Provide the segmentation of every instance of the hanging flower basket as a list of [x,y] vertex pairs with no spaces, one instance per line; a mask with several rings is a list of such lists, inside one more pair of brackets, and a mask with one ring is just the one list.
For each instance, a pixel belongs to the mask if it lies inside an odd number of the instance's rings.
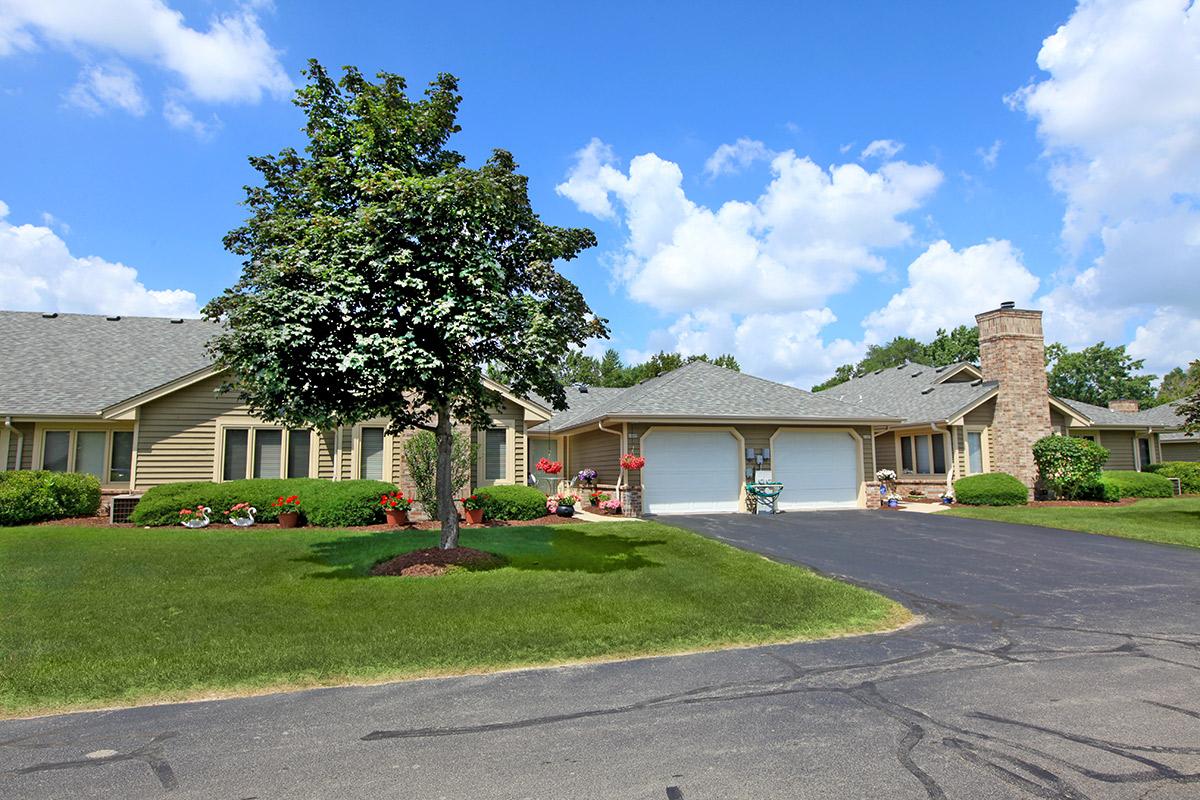
[[553,461],[543,457],[537,462],[536,467],[537,470],[549,475],[556,475],[562,472],[563,466],[561,462]]
[[644,467],[646,458],[628,453],[621,456],[620,465],[624,469],[633,471],[640,470]]

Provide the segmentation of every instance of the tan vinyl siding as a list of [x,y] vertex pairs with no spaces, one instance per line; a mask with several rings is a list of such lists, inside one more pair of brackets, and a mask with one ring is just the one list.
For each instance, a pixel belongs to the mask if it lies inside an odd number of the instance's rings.
[[991,426],[993,422],[995,407],[995,399],[993,398],[967,413],[962,420],[964,424],[970,426]]
[[1051,428],[1061,433],[1065,433],[1069,427],[1069,421],[1066,415],[1051,407],[1050,412]]
[[[9,469],[22,470],[31,470],[33,463],[33,451],[35,426],[33,422],[25,423],[19,423],[13,422],[13,429],[10,433],[6,465]],[[23,442],[21,446],[21,463],[17,464],[18,441]],[[23,433],[23,438],[19,436],[17,432]]]
[[569,463],[564,471],[566,479],[572,479],[581,469],[590,468],[597,471],[597,483],[614,486],[620,475],[620,435],[598,430],[593,430],[571,437],[569,441]]
[[1162,459],[1169,462],[1174,461],[1200,462],[1200,439],[1189,441],[1162,441],[1161,446]]
[[242,418],[249,424],[253,419],[234,393],[217,395],[216,391],[225,379],[220,375],[206,380],[146,404],[140,410],[137,450],[137,482],[139,487],[182,481],[213,481],[216,456],[216,421],[218,417]]
[[[877,469],[890,469],[899,473],[896,457],[896,435],[891,431],[875,438],[876,458]],[[874,475],[868,472],[869,476],[873,479]]]
[[1135,470],[1135,453],[1136,439],[1133,431],[1099,431],[1097,442],[1110,451],[1110,456],[1102,467],[1107,470]]
[[326,431],[320,433],[317,438],[317,477],[328,480],[334,479],[334,456],[336,444],[336,431]]

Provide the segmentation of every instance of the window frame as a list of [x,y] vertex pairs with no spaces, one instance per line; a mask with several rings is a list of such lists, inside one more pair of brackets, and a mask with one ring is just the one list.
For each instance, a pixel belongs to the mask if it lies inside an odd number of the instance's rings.
[[381,421],[371,421],[355,425],[352,431],[351,464],[351,479],[363,479],[362,474],[362,429],[383,429],[382,453],[383,462],[380,480],[386,482],[392,482],[392,437],[388,435],[388,424]]
[[[476,469],[475,482],[477,486],[500,485],[512,484],[517,482],[515,444],[515,427],[510,420],[495,419],[490,427],[477,429],[475,433],[477,445]],[[486,458],[487,430],[505,430],[505,440],[504,477],[492,479],[486,478]]]
[[[293,431],[300,431],[304,429],[291,429],[279,426],[231,419],[218,421],[214,452],[213,481],[219,483],[227,482],[224,478],[225,442],[226,432],[230,430],[248,430],[244,479],[253,479],[255,442],[258,430],[280,431],[280,467],[278,476],[264,476],[265,479],[287,479],[290,435]],[[315,460],[319,447],[319,442],[314,440],[317,435],[315,431],[309,430],[308,478],[318,475]]]
[[[988,429],[983,426],[964,426],[963,433],[963,452],[964,458],[963,467],[965,475],[987,474],[990,470],[989,444]],[[976,472],[972,469],[970,453],[970,434],[978,434],[980,438],[980,459],[981,471]]]
[[[50,433],[67,433],[68,440],[67,468],[63,474],[84,474],[77,471],[78,433],[104,433],[103,461],[104,474],[98,477],[101,487],[106,489],[129,487],[132,483],[135,470],[137,436],[135,428],[90,426],[85,423],[81,425],[66,423],[49,422],[35,424],[32,446],[31,467],[36,470],[45,470],[45,436]],[[113,441],[115,433],[131,434],[130,479],[122,481],[111,481],[111,465],[113,453]]]
[[[1152,440],[1149,436],[1135,436],[1135,451],[1138,463],[1137,466],[1138,471],[1143,471],[1145,467],[1154,463],[1154,448]],[[1148,460],[1143,460],[1142,455],[1142,448],[1144,442],[1146,449],[1146,453]]]
[[[951,453],[948,446],[949,438],[946,431],[931,430],[915,430],[905,433],[897,432],[895,436],[896,444],[896,463],[902,480],[904,476],[923,477],[947,476],[949,466],[952,462]],[[934,471],[936,464],[934,440],[937,435],[941,437],[942,458],[944,470],[940,472]],[[925,438],[924,453],[930,472],[919,472],[920,459],[917,449],[917,443],[920,438]],[[912,472],[905,472],[904,462],[907,454]],[[905,447],[905,440],[908,440],[908,448]]]

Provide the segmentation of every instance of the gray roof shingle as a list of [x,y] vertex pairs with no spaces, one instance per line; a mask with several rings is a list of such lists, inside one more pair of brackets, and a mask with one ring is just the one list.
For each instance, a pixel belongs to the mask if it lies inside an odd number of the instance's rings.
[[174,323],[168,318],[122,317],[114,321],[98,315],[60,314],[50,319],[37,312],[0,311],[0,415],[96,415],[107,407],[197,371],[212,363],[203,346],[219,329],[217,325],[193,318]]
[[946,421],[995,390],[999,384],[994,381],[936,383],[940,379],[964,364],[957,364],[936,368],[912,362],[900,366],[879,370],[818,392],[818,396],[826,396],[852,405],[875,409],[899,417],[906,423],[914,424]]
[[1091,420],[1096,425],[1102,426],[1157,427],[1179,427],[1183,421],[1171,403],[1135,412],[1118,411],[1105,407],[1098,406],[1071,399],[1057,398],[1062,402],[1073,408]]
[[894,421],[889,415],[861,406],[853,406],[799,389],[723,368],[701,361],[697,361],[624,390],[592,388],[584,395],[575,390],[568,393],[569,410],[554,415],[551,420],[531,429],[535,432],[555,432],[597,421],[606,417],[655,417],[817,420],[877,420],[882,423]]

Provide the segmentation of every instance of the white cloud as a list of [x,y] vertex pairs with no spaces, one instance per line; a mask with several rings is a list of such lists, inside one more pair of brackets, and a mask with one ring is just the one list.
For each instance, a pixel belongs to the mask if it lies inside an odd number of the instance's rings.
[[221,126],[220,119],[214,114],[209,122],[205,122],[195,117],[191,110],[173,98],[168,98],[163,104],[163,116],[171,127],[191,133],[201,139],[206,139],[212,136]]
[[688,199],[682,187],[683,174],[679,166],[652,153],[633,158],[626,173],[615,168],[612,150],[596,139],[577,154],[576,164],[558,190],[582,210],[600,217],[616,217],[616,200],[629,236],[616,260],[616,275],[632,298],[664,311],[683,312],[701,309],[743,314],[821,306],[827,298],[853,286],[861,273],[881,271],[884,264],[875,251],[909,242],[914,230],[899,217],[919,206],[940,184],[943,174],[934,166],[891,162],[872,173],[854,163],[824,169],[788,150],[771,159],[772,180],[754,202],[729,201],[714,210]]
[[903,143],[888,139],[883,139],[870,142],[860,154],[860,159],[865,160],[873,158],[878,158],[884,161],[889,161],[899,153],[905,146]]
[[[41,43],[58,47],[91,61],[93,55],[136,62],[168,72],[180,82],[176,89],[201,102],[257,102],[265,95],[284,96],[292,84],[259,22],[256,8],[263,4],[243,3],[228,12],[213,14],[203,31],[186,23],[182,13],[157,0],[0,0],[0,57],[21,50],[36,50]],[[139,115],[146,107],[133,72],[123,67],[88,67],[67,96],[73,103],[94,111],[111,105]]]
[[1193,314],[1178,308],[1170,306],[1159,308],[1147,322],[1136,329],[1134,338],[1127,349],[1130,354],[1146,361],[1146,369],[1161,376],[1172,368],[1179,366],[1185,367],[1200,356],[1200,320]]
[[66,98],[69,103],[97,115],[113,107],[139,117],[145,114],[147,104],[141,90],[138,78],[130,69],[120,64],[88,66],[83,69],[76,84],[68,91]]
[[95,256],[74,257],[65,242],[48,227],[28,224],[14,225],[7,221],[9,208],[0,201],[0,309],[163,316],[198,316],[197,297],[191,292],[177,289],[150,290],[140,281],[134,268]]
[[1027,308],[1039,286],[1039,280],[1023,265],[1021,253],[1006,240],[992,240],[957,251],[944,239],[933,244],[908,266],[908,286],[892,297],[884,307],[868,315],[864,322],[867,331],[866,340],[871,343],[883,342],[897,335],[906,335],[922,340],[930,340],[939,328],[949,330],[959,325],[973,323],[975,313],[998,306],[1003,300],[1012,300]]
[[775,155],[763,142],[745,137],[741,137],[734,143],[721,144],[706,161],[704,171],[709,177],[716,177],[722,174],[740,172],[755,162],[769,160]]
[[[1074,262],[1044,299],[1048,325],[1058,326],[1058,334],[1079,344],[1109,338],[1131,321],[1144,320],[1143,347],[1166,338],[1153,336],[1151,329],[1169,305],[1172,315],[1200,315],[1200,294],[1190,290],[1200,259],[1200,33],[1200,6],[1188,0],[1083,0],[1067,22],[1043,42],[1037,65],[1049,75],[1017,91],[1008,100],[1035,120],[1050,168],[1050,182],[1066,201],[1062,236]],[[1099,254],[1090,266],[1077,261],[1097,250]],[[1050,307],[1055,307],[1061,320],[1051,323]]]
[[997,139],[987,148],[977,148],[976,152],[979,156],[984,167],[989,170],[994,169],[997,164],[1000,151],[1003,144],[1002,140]]

